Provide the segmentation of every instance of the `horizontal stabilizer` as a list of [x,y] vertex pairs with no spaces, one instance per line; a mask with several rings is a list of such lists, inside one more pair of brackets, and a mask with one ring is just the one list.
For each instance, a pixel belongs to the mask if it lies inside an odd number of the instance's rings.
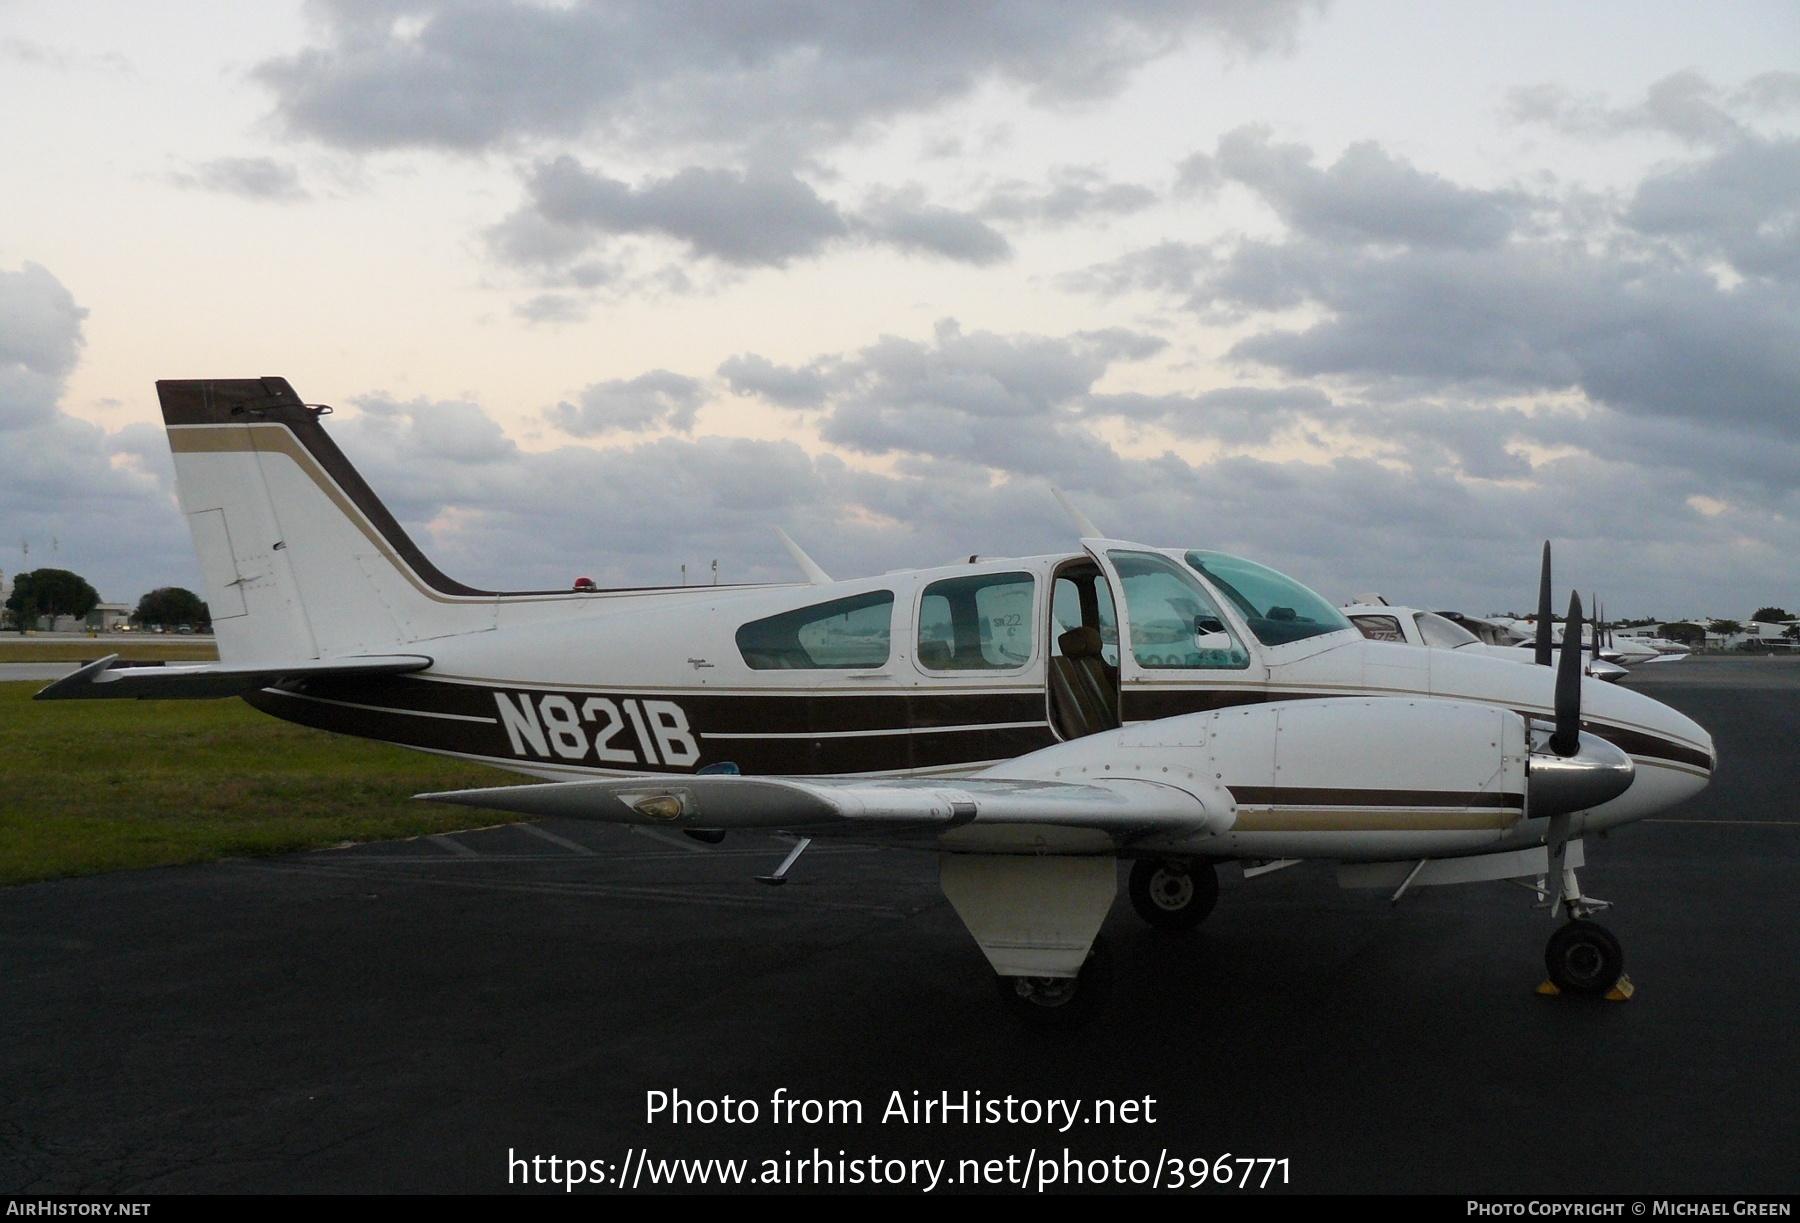
[[971,822],[1077,826],[1122,831],[1197,830],[1207,825],[1209,813],[1194,795],[1159,783],[1124,779],[1094,783],[1069,783],[990,778],[868,780],[695,775],[674,780],[656,777],[542,784],[423,794],[417,798],[536,816],[713,829],[748,828],[799,830],[821,834],[903,829],[947,829]]
[[194,699],[238,696],[290,680],[330,677],[400,674],[422,670],[432,665],[430,656],[411,654],[367,656],[248,665],[200,664],[121,664],[116,653],[85,665],[37,693],[33,699]]

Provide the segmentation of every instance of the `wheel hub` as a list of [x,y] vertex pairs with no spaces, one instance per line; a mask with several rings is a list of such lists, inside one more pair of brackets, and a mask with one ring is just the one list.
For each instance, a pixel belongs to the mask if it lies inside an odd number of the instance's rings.
[[1597,978],[1603,969],[1605,958],[1600,949],[1587,942],[1580,942],[1568,948],[1563,957],[1565,969],[1573,979],[1591,981]]
[[1014,978],[1014,989],[1021,999],[1041,1007],[1059,1007],[1068,1004],[1075,996],[1077,984],[1076,978],[1030,977]]
[[1149,889],[1152,900],[1159,908],[1169,911],[1177,911],[1184,908],[1192,901],[1195,889],[1192,877],[1186,873],[1175,873],[1164,870],[1156,872]]

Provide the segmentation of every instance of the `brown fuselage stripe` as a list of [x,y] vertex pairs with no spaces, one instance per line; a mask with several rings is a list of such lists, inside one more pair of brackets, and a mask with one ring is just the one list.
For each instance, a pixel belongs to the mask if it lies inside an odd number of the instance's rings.
[[1694,767],[1710,773],[1716,766],[1715,756],[1661,737],[1627,729],[1584,721],[1581,728],[1613,744],[1629,755],[1669,760]]
[[1498,808],[1523,809],[1523,793],[1508,793],[1332,788],[1232,786],[1229,791],[1239,805],[1293,807],[1478,808]]
[[[702,756],[697,766],[730,761],[747,772],[796,774],[895,771],[1005,759],[1056,743],[1046,721],[1045,695],[1038,691],[987,693],[726,694],[692,691],[641,693],[441,681],[405,675],[309,680],[283,686],[295,694],[320,698],[309,702],[263,692],[247,699],[263,711],[310,726],[402,744],[508,761],[537,761],[535,756],[516,757],[497,717],[496,692],[540,696],[561,691],[577,703],[593,694],[622,699],[641,695],[678,700],[699,740]],[[1211,690],[1158,694],[1162,704],[1181,694],[1210,709],[1265,702],[1264,692]],[[1675,745],[1637,735],[1636,754],[1672,758]],[[574,767],[601,767],[597,756],[549,762]],[[474,722],[408,715],[408,711],[484,719]],[[832,738],[832,732],[878,732],[865,738]],[[1259,801],[1311,806],[1301,798],[1265,798]],[[707,735],[752,735],[742,739],[708,739]],[[990,728],[995,723],[1029,723],[1033,725]],[[1323,801],[1336,805],[1354,800],[1335,797]],[[1503,801],[1497,796],[1480,796],[1488,804]],[[820,733],[820,739],[795,738]]]
[[[674,700],[685,712],[702,754],[692,767],[729,762],[752,774],[874,773],[960,766],[1016,757],[1058,742],[1047,724],[1045,695],[1042,691],[776,694],[575,689],[440,680],[414,675],[301,680],[245,698],[263,711],[304,725],[416,747],[481,757],[504,763],[545,763],[571,768],[607,768],[591,750],[577,759],[516,754],[498,715],[496,692],[518,701],[565,694],[578,708],[588,696]],[[1289,787],[1242,787],[1233,793],[1241,805],[1290,807],[1396,807],[1500,810],[1523,805],[1519,795],[1468,792],[1370,791]],[[1192,694],[1215,706],[1223,693],[1213,690]],[[1241,704],[1260,703],[1264,694],[1240,691]],[[689,772],[645,762],[645,771]]]
[[1477,831],[1510,827],[1523,815],[1522,810],[1440,811],[1375,811],[1348,809],[1240,809],[1231,832],[1360,832],[1383,831],[1410,832],[1447,831]]
[[[624,767],[647,772],[687,773],[710,764],[733,763],[746,774],[802,775],[894,772],[957,766],[1018,757],[1056,742],[1044,718],[1043,694],[975,694],[958,699],[937,694],[912,700],[857,694],[834,697],[731,697],[714,694],[651,693],[649,699],[674,699],[687,716],[701,756],[683,768],[642,760]],[[487,758],[503,764],[547,764],[570,768],[620,768],[599,760],[591,745],[576,758],[514,751],[511,738],[497,716],[496,691],[518,701],[556,693],[423,682],[405,684],[341,679],[295,683],[247,695],[246,701],[266,713],[316,728],[420,748]],[[713,739],[708,734],[753,734],[759,731],[770,738]],[[636,737],[626,731],[614,744],[637,751]],[[643,698],[629,691],[602,694],[617,702]],[[567,693],[576,706],[597,692]],[[852,737],[833,737],[846,729],[876,732]],[[412,716],[408,710],[454,717]]]

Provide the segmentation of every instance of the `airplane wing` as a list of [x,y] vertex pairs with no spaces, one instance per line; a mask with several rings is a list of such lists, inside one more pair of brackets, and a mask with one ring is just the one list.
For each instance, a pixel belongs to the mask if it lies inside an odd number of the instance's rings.
[[555,816],[607,822],[698,829],[774,829],[818,835],[946,829],[972,822],[1075,826],[1125,832],[1195,832],[1228,826],[1236,811],[1228,792],[1221,789],[1217,801],[1204,803],[1188,791],[1150,781],[1123,779],[1079,783],[993,778],[921,779],[869,779],[791,778],[721,774],[552,783],[421,794],[417,798],[541,817]]
[[87,664],[35,694],[35,700],[131,698],[144,699],[189,699],[231,697],[272,686],[285,680],[339,676],[363,676],[407,673],[431,667],[433,660],[425,655],[383,655],[256,665],[192,664],[120,664],[116,653]]

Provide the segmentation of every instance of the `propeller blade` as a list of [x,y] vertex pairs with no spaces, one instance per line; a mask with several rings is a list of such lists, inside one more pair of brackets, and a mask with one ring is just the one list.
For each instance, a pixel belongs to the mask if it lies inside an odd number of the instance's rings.
[[1538,665],[1551,666],[1551,624],[1553,608],[1551,585],[1551,543],[1546,539],[1543,549],[1537,619],[1537,632],[1535,648],[1535,661]]
[[1555,729],[1547,744],[1556,756],[1566,758],[1576,754],[1580,747],[1580,714],[1582,667],[1582,641],[1583,612],[1578,592],[1572,592],[1555,682]]
[[1590,605],[1594,613],[1594,618],[1592,628],[1592,638],[1591,657],[1593,662],[1597,664],[1601,660],[1600,653],[1601,644],[1599,610],[1599,604],[1596,593],[1590,592]]

